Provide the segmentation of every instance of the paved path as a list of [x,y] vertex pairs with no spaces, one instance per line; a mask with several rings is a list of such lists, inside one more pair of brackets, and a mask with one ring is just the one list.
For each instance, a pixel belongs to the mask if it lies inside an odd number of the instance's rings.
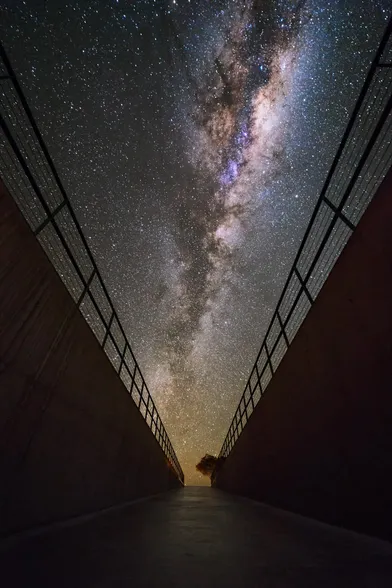
[[210,488],[186,488],[105,513],[85,521],[55,529],[42,534],[9,541],[0,553],[0,583],[3,588],[35,587],[68,588],[211,587],[279,588],[283,587],[318,588],[329,587],[362,588],[392,587],[392,544],[338,529]]

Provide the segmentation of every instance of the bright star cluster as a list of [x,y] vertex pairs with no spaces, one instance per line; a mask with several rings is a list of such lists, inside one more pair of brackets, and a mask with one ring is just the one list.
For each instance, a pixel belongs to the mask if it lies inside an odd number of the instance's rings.
[[4,0],[1,36],[93,251],[185,473],[187,484],[208,483],[194,468],[203,453],[218,453],[326,174],[391,10],[390,0],[134,0],[79,0],[60,2],[37,0]]

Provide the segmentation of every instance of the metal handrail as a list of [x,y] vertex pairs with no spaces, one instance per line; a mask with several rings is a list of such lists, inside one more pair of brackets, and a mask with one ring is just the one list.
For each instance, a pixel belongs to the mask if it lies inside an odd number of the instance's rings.
[[327,278],[331,270],[392,163],[392,42],[392,16],[388,23],[337,151],[275,310],[221,449],[219,457],[227,458],[261,398]]
[[15,200],[44,250],[57,271],[75,302],[121,379],[178,477],[183,483],[184,475],[167,433],[132,350],[125,332],[57,171],[3,46],[0,43],[0,108],[0,122],[3,144],[0,156],[1,177],[8,190]]

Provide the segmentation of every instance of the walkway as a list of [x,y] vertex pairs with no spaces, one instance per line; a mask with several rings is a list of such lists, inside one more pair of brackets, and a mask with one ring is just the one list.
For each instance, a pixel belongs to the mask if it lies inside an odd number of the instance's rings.
[[0,554],[0,583],[4,588],[35,587],[67,588],[210,587],[261,587],[265,588],[298,587],[302,588],[347,587],[389,588],[392,584],[392,544],[338,529],[210,488],[188,488],[169,492],[135,504],[116,509],[83,521],[34,536],[10,541]]

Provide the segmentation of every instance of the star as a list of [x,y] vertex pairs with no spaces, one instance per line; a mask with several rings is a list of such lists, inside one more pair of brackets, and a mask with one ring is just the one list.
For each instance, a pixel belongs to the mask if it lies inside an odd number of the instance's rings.
[[390,13],[390,0],[347,0],[343,2],[271,0],[238,2],[211,0],[153,2],[141,1],[124,4],[110,0],[79,0],[59,6],[37,0],[7,0],[3,9],[2,38],[97,262],[189,484],[210,483],[194,469],[203,454],[219,452],[341,136]]

